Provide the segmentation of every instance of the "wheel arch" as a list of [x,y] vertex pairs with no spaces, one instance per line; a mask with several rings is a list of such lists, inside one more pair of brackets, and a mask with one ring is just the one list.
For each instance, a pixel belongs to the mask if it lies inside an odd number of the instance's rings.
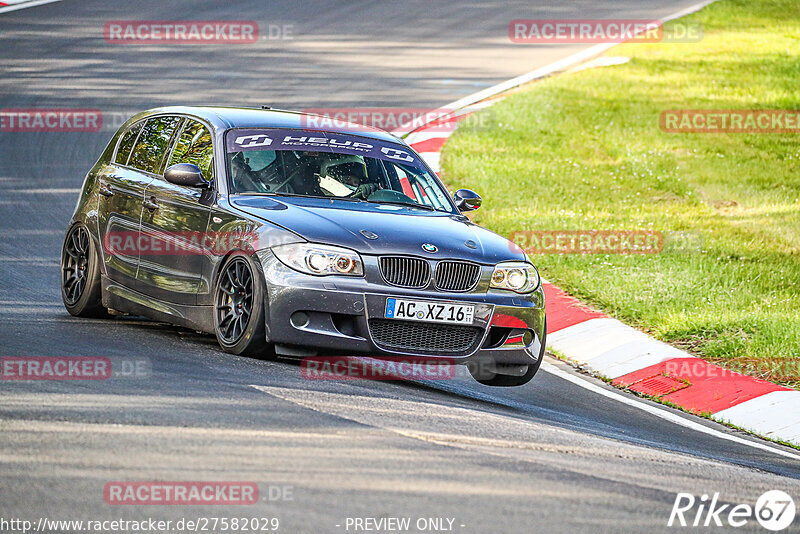
[[[263,286],[263,297],[262,301],[263,311],[263,317],[267,340],[269,343],[269,334],[270,330],[269,325],[269,291],[261,262],[256,251],[252,247],[248,246],[233,249],[226,252],[215,265],[212,277],[213,285],[212,295],[216,293],[217,284],[225,266],[234,255],[241,254],[247,255],[252,259],[257,271],[260,282]],[[214,298],[212,297],[212,313],[216,313]]]

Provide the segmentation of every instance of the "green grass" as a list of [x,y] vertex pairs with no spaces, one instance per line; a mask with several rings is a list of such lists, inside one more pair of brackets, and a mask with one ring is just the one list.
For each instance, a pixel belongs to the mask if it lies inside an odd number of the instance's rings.
[[536,255],[532,257],[544,276],[562,288],[618,318],[672,344],[727,367],[796,387],[800,386],[800,134],[666,134],[659,129],[659,113],[671,109],[800,109],[800,3],[795,0],[723,0],[684,20],[703,23],[704,37],[699,43],[628,44],[613,48],[609,55],[631,57],[627,64],[559,75],[528,86],[462,124],[447,143],[442,154],[443,177],[450,186],[472,188],[484,196],[484,207],[473,219],[505,236],[523,230],[656,230],[664,233],[669,241],[682,234],[694,237],[685,248],[667,246],[662,253],[649,255]]

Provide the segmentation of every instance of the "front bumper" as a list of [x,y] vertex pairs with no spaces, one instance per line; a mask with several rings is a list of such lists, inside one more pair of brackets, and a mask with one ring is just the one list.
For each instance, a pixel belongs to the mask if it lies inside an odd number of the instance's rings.
[[[433,289],[413,290],[387,285],[380,276],[377,257],[363,256],[365,277],[328,276],[320,277],[300,273],[287,267],[267,249],[258,253],[266,283],[265,302],[266,340],[283,347],[295,347],[294,353],[301,355],[314,355],[321,351],[334,354],[382,356],[423,356],[427,359],[439,358],[458,363],[486,360],[501,364],[526,365],[536,364],[542,356],[545,334],[544,296],[541,288],[527,295],[488,289],[492,267],[484,267],[478,285],[468,293],[451,293]],[[383,319],[387,296],[427,301],[462,303],[475,305],[475,316],[471,325],[459,327],[442,326],[434,323],[410,323]],[[402,332],[404,324],[414,331],[414,339],[421,340],[419,346],[411,346],[406,342],[396,343],[390,332]]]

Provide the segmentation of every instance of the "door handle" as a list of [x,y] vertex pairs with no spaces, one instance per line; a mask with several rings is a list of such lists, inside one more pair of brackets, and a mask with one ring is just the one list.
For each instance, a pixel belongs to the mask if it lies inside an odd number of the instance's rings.
[[110,187],[106,186],[100,186],[99,190],[98,191],[101,195],[106,197],[110,197],[114,196],[114,192]]
[[160,205],[156,202],[154,197],[151,197],[151,199],[145,199],[143,202],[143,206],[148,209],[152,211],[158,209]]

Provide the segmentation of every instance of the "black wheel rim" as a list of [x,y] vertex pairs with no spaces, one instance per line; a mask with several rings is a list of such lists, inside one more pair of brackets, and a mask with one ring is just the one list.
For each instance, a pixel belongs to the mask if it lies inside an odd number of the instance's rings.
[[87,284],[89,265],[89,234],[83,226],[76,226],[66,238],[62,256],[62,283],[65,299],[69,305],[74,305],[82,296]]
[[243,336],[253,310],[253,276],[249,265],[244,259],[238,258],[230,262],[225,268],[221,276],[216,299],[216,315],[217,329],[220,337],[226,344],[234,344]]

